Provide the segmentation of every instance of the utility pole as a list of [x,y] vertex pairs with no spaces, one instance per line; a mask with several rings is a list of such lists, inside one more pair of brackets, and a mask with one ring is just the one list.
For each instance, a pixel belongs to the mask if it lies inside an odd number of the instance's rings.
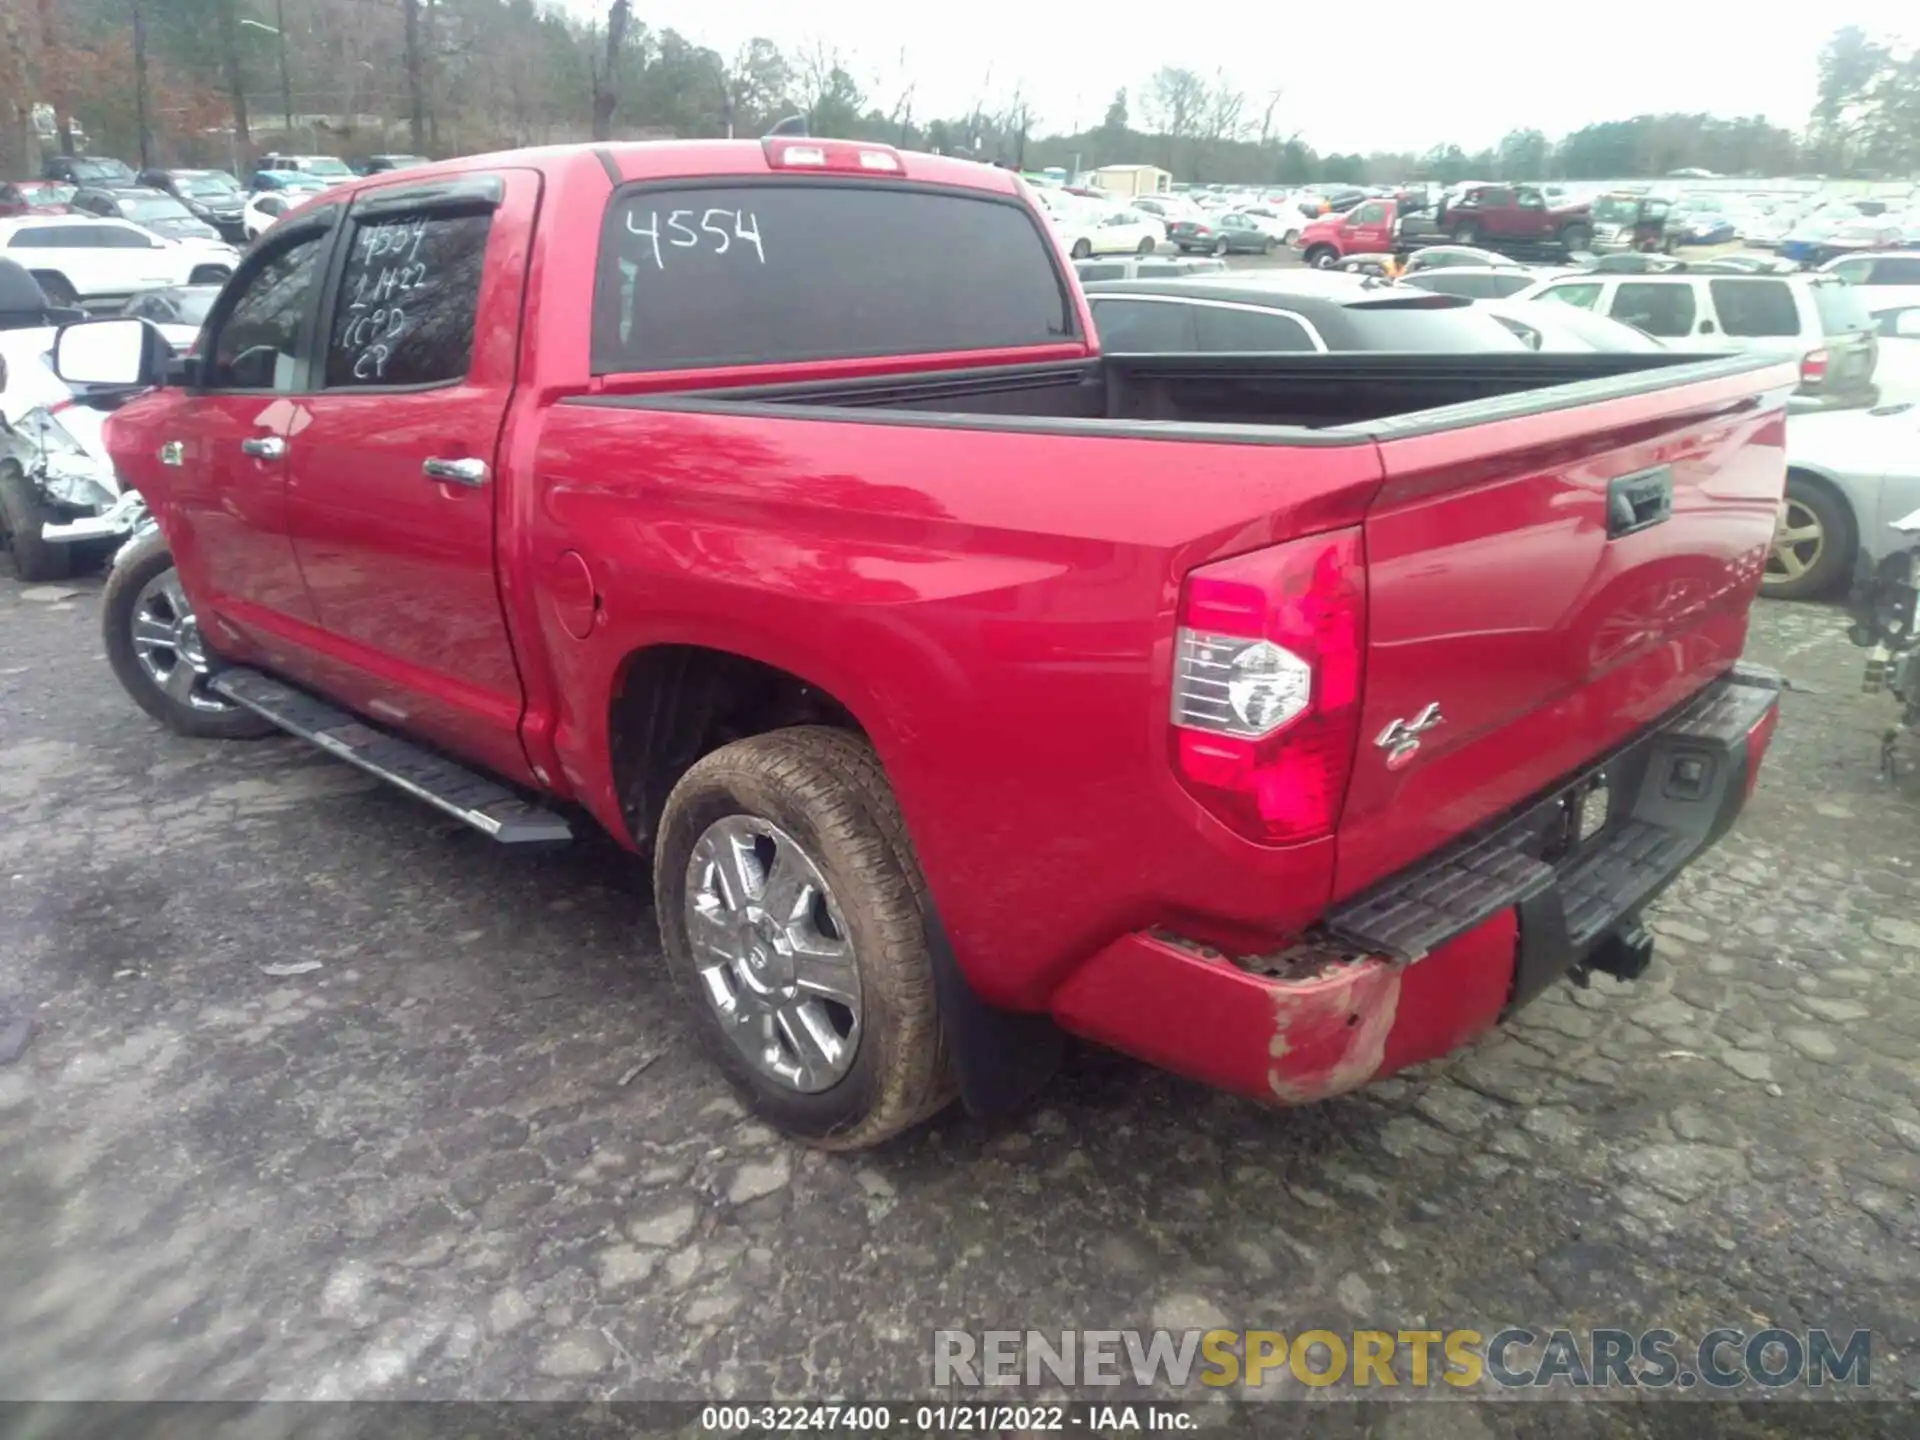
[[143,171],[151,165],[146,38],[143,0],[131,0],[135,67],[135,90],[137,125],[137,140],[140,166]]
[[284,12],[284,0],[275,0],[278,54],[284,127],[287,133],[289,146],[293,143],[293,122],[287,48],[286,22]]
[[420,0],[403,0],[404,32],[404,69],[409,93],[411,150],[416,154],[424,153],[427,147],[425,120],[420,25]]

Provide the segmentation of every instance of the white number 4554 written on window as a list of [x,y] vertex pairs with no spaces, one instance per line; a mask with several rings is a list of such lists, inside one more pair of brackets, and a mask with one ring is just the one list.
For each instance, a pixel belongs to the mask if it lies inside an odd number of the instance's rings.
[[667,212],[663,231],[661,212],[653,209],[646,214],[647,225],[641,225],[639,211],[630,208],[624,217],[629,233],[649,240],[656,267],[665,270],[664,254],[671,250],[703,251],[717,255],[750,255],[763,265],[766,259],[755,213],[723,208],[708,208],[702,211],[681,208]]

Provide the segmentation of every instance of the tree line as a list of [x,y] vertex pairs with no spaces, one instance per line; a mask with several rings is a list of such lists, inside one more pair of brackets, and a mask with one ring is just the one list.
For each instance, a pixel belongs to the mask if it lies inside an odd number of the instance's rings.
[[1288,185],[1480,178],[1541,181],[1660,176],[1691,167],[1732,175],[1832,174],[1903,177],[1920,171],[1920,53],[1850,26],[1835,32],[1819,58],[1818,102],[1798,134],[1760,118],[1651,113],[1590,125],[1556,140],[1535,129],[1516,129],[1485,150],[1440,143],[1420,152],[1318,153],[1289,126],[1283,89],[1250,93],[1226,76],[1167,66],[1113,96],[1096,126],[1043,130],[1032,100],[1018,87],[982,90],[962,114],[933,114],[919,101],[908,54],[880,66],[820,41],[789,51],[762,37],[726,54],[670,28],[654,29],[624,0],[585,20],[542,0],[0,0],[0,159],[9,174],[30,172],[45,149],[84,149],[150,163],[241,165],[267,147],[357,155],[397,149],[437,155],[598,138],[757,135],[787,115],[805,115],[812,132],[958,154],[1028,169],[1150,162],[1194,182]]

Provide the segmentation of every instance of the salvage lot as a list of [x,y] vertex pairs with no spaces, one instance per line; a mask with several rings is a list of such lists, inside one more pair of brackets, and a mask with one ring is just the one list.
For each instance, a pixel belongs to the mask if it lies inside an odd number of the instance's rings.
[[[295,742],[197,743],[162,734],[124,698],[99,653],[96,580],[38,592],[0,583],[0,1011],[33,1015],[38,1029],[0,1086],[0,1397],[898,1397],[925,1393],[933,1328],[1005,1326],[1539,1326],[1872,1328],[1874,1397],[1904,1399],[1920,1381],[1920,873],[1920,780],[1887,786],[1874,767],[1891,701],[1859,695],[1860,660],[1833,609],[1760,605],[1750,654],[1794,680],[1758,795],[1738,828],[1659,907],[1662,961],[1640,986],[1553,990],[1506,1033],[1466,1056],[1315,1109],[1272,1113],[1106,1055],[1083,1054],[1032,1114],[991,1126],[955,1116],[856,1160],[805,1152],[742,1117],[697,1052],[659,962],[636,868],[608,844],[519,860]],[[1698,1411],[1553,1407],[1553,1434],[1699,1433]],[[1457,1417],[1465,1435],[1542,1432],[1536,1411],[1510,1406]],[[1753,1414],[1745,1434],[1807,1434],[1799,1406]],[[1855,1434],[1898,1423],[1863,1412],[1825,1418]],[[1406,1410],[1374,1434],[1426,1434]]]

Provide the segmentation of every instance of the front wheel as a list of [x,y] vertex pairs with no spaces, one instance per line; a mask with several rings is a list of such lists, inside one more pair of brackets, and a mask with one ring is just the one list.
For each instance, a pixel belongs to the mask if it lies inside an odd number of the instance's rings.
[[1093,252],[1091,242],[1084,237],[1075,241],[1070,251],[1071,259],[1082,259],[1089,258]]
[[193,285],[223,285],[231,276],[231,269],[224,265],[206,265],[193,268],[188,282]]
[[78,294],[65,276],[56,272],[36,272],[32,273],[48,303],[55,307],[72,308],[79,304]]
[[718,1066],[755,1112],[786,1132],[824,1149],[851,1150],[874,1145],[942,1109],[954,1094],[936,1003],[922,880],[889,784],[869,744],[858,735],[823,727],[796,727],[747,738],[710,753],[689,769],[667,798],[655,846],[654,885],[661,940],[669,969],[693,1006],[695,1027]]
[[1591,231],[1583,225],[1570,225],[1561,231],[1560,237],[1564,248],[1570,253],[1590,250],[1592,241]]
[[0,462],[0,537],[5,537],[17,577],[24,582],[40,582],[64,579],[70,574],[72,561],[70,546],[44,541],[41,530],[47,513],[35,486],[16,461]]
[[118,557],[103,591],[101,612],[106,652],[115,676],[139,706],[176,733],[197,738],[243,739],[270,734],[274,727],[259,716],[219,696],[207,686],[215,667],[163,536],[156,532],[139,540]]
[[1224,236],[1216,239],[1210,253],[1215,257],[1224,257],[1229,254],[1230,246],[1229,242]]
[[1332,269],[1339,260],[1339,254],[1332,246],[1313,246],[1306,252],[1305,259],[1309,266],[1320,269]]
[[1142,238],[1137,247],[1136,253],[1141,256],[1149,256],[1155,253],[1157,247],[1157,243],[1151,236]]

